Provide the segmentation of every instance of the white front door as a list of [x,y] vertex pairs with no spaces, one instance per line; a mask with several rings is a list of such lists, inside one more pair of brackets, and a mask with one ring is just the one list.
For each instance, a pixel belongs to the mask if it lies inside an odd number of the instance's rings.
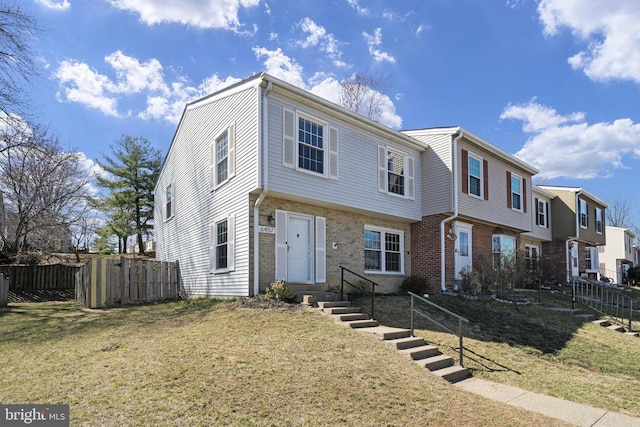
[[314,263],[313,250],[313,217],[294,214],[289,214],[287,220],[287,280],[290,282],[313,282],[313,267]]
[[578,248],[579,246],[577,242],[573,242],[572,245],[570,253],[571,261],[570,259],[571,265],[571,277],[575,277],[579,276],[579,271],[578,252]]
[[460,272],[472,268],[472,229],[470,225],[466,224],[456,223],[455,230],[455,276],[456,279],[462,279]]

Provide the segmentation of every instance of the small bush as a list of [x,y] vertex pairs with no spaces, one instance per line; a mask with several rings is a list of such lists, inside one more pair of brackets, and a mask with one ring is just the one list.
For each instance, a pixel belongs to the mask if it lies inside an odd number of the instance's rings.
[[418,295],[422,295],[426,293],[428,289],[429,284],[426,278],[418,276],[410,276],[404,279],[401,285],[401,289],[403,293],[411,292]]
[[293,301],[296,295],[293,291],[288,288],[286,282],[283,280],[279,280],[272,283],[266,288],[266,297],[270,299],[275,299],[285,301]]

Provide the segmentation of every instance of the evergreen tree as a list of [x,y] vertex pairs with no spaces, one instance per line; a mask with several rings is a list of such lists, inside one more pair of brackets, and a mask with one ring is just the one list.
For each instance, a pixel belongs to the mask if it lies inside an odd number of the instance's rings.
[[[126,238],[129,232],[136,235],[139,252],[144,255],[144,246],[142,238],[153,226],[153,219],[154,187],[158,177],[162,159],[160,150],[153,148],[150,141],[145,138],[125,135],[111,145],[114,158],[105,156],[105,162],[97,162],[110,175],[106,177],[97,177],[98,184],[109,191],[109,196],[104,199],[103,203],[109,217],[108,225],[112,232],[118,236],[120,253],[126,252]],[[123,238],[125,243],[123,251],[121,245]]]

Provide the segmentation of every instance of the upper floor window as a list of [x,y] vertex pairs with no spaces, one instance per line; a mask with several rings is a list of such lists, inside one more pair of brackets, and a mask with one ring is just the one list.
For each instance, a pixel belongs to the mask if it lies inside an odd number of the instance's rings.
[[470,154],[468,159],[469,171],[469,194],[472,194],[476,196],[481,197],[482,186],[481,159],[477,158]]
[[333,179],[338,179],[338,129],[329,126],[325,123],[306,114],[301,114],[285,108],[283,112],[283,165],[290,168],[306,171]]
[[595,223],[596,231],[598,234],[602,234],[603,230],[603,220],[602,209],[601,209],[597,207],[595,209]]
[[583,229],[588,227],[588,206],[586,201],[582,199],[579,199],[579,217],[580,225]]
[[503,268],[506,262],[513,261],[515,258],[515,250],[516,240],[514,237],[503,235],[494,235],[493,238],[492,250],[493,254],[493,268]]
[[324,126],[311,120],[299,116],[298,121],[298,167],[304,169],[324,175]]
[[536,225],[547,228],[549,227],[548,208],[548,202],[535,198],[536,212]]
[[170,219],[173,215],[173,206],[172,208],[173,200],[173,191],[172,184],[170,184],[166,187],[165,194],[165,198],[166,202],[165,206],[166,210],[165,215],[165,219]]
[[379,191],[412,199],[414,198],[414,159],[408,155],[399,151],[380,144],[378,147],[379,183]]
[[518,176],[511,174],[511,207],[516,210],[522,210],[522,179]]
[[366,227],[364,231],[365,263],[365,271],[372,271],[386,273],[403,273],[403,268],[404,236],[401,231],[381,229],[372,227]]
[[235,168],[235,126],[231,125],[223,131],[216,137],[211,145],[210,172],[210,186],[212,190],[225,183],[234,176]]

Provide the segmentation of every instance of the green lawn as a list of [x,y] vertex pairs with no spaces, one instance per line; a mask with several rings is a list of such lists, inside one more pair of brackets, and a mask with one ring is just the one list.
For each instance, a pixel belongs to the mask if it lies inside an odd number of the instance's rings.
[[497,426],[555,426],[563,423],[461,391],[400,355],[374,338],[338,325],[326,316],[305,308],[260,310],[243,309],[237,303],[202,300],[106,310],[84,310],[72,303],[15,304],[0,312],[0,403],[69,403],[72,426],[220,426],[398,426],[421,425],[448,426],[488,425]]
[[[433,295],[430,300],[470,320],[469,326],[465,326],[465,366],[471,368],[474,376],[630,415],[640,418],[640,338],[633,337],[582,321],[569,314],[551,311],[548,307],[571,307],[570,297],[562,294],[542,293],[542,304],[516,305],[490,301],[470,301],[457,296]],[[376,298],[376,319],[389,326],[410,327],[410,297],[386,296]],[[458,342],[456,337],[417,317],[415,334],[438,346],[449,355],[457,357]],[[365,311],[370,308],[370,301],[359,301]],[[533,301],[538,301],[538,293],[529,294]],[[445,318],[435,315],[442,322],[447,322]]]

